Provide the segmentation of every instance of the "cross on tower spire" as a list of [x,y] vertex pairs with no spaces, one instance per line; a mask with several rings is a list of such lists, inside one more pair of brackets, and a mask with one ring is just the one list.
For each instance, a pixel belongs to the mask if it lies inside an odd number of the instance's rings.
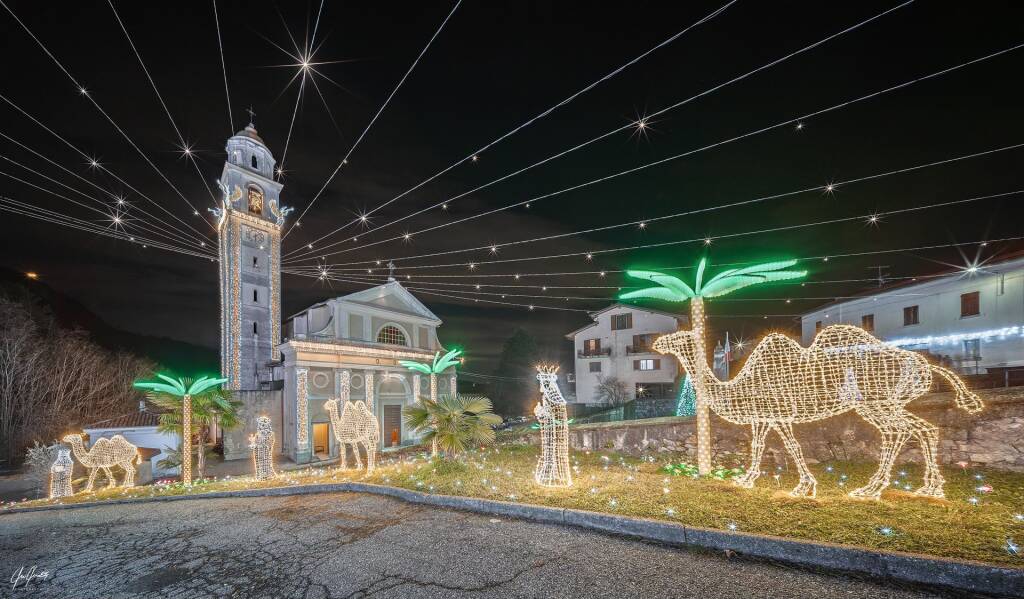
[[249,125],[253,127],[254,127],[255,115],[255,113],[251,106],[245,111],[248,113],[250,117],[250,121]]

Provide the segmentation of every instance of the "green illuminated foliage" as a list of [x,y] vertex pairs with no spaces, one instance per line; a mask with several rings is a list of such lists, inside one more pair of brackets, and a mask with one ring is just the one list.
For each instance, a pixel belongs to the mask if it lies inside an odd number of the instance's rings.
[[626,292],[620,295],[619,299],[657,299],[674,302],[683,302],[696,297],[703,298],[711,298],[723,296],[754,284],[782,281],[806,276],[806,270],[784,270],[796,264],[796,260],[787,260],[764,263],[742,268],[727,269],[717,274],[705,283],[703,279],[707,263],[706,258],[702,258],[697,268],[695,283],[693,287],[674,276],[654,271],[629,270],[626,274],[631,277],[648,280],[660,286]]
[[425,374],[439,374],[448,368],[459,364],[458,356],[462,353],[462,349],[454,349],[441,356],[440,352],[436,352],[433,361],[432,365],[423,364],[418,362],[405,360],[399,361],[399,364],[411,370]]

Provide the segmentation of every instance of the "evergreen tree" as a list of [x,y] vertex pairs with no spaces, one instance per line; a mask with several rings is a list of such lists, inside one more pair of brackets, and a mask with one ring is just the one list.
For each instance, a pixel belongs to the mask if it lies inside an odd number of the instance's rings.
[[696,392],[689,374],[686,374],[684,380],[680,386],[680,390],[676,406],[676,416],[696,416]]
[[493,399],[496,412],[504,414],[525,414],[539,392],[534,370],[540,356],[535,338],[522,328],[517,328],[505,342],[495,374],[500,377],[494,385]]

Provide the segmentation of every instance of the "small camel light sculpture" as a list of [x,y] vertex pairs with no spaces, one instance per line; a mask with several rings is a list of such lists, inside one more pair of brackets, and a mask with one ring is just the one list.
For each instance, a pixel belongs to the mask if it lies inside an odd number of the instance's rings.
[[853,497],[877,499],[889,484],[894,462],[907,440],[913,437],[920,445],[925,464],[924,485],[915,491],[916,495],[944,498],[943,481],[937,462],[938,440],[937,427],[906,410],[905,405],[929,391],[935,373],[944,379],[954,388],[957,406],[972,413],[982,410],[983,404],[952,371],[928,363],[922,355],[887,345],[858,327],[834,324],[823,329],[807,349],[782,334],[768,334],[751,353],[740,372],[728,382],[719,381],[708,368],[691,331],[681,331],[657,338],[653,346],[658,352],[674,354],[687,372],[701,383],[711,409],[728,422],[752,426],[751,465],[746,474],[734,482],[750,489],[759,475],[765,439],[769,430],[778,432],[799,473],[801,479],[790,495],[815,497],[816,481],[808,468],[792,428],[794,424],[814,422],[853,410],[882,434],[879,467],[866,485],[850,492]]
[[367,475],[375,470],[375,457],[380,437],[378,420],[369,410],[363,401],[350,402],[345,400],[340,416],[338,410],[339,399],[331,399],[325,402],[325,406],[330,416],[333,433],[340,447],[341,468],[347,468],[347,459],[346,452],[347,446],[351,446],[357,463],[357,468],[362,469],[362,463],[359,453],[359,444],[363,446],[367,455]]
[[110,438],[99,438],[88,451],[85,451],[81,434],[69,434],[62,439],[71,445],[75,457],[82,465],[90,470],[87,486],[84,490],[88,492],[92,491],[95,479],[99,469],[103,469],[108,479],[108,488],[116,487],[116,479],[110,469],[114,465],[120,466],[125,472],[122,487],[134,487],[135,468],[133,463],[140,463],[141,459],[135,446],[130,443],[121,435],[115,435]]
[[273,451],[275,435],[272,428],[272,422],[268,416],[260,416],[257,420],[257,432],[249,436],[249,447],[252,451],[255,469],[256,480],[263,481],[276,476],[273,464]]
[[557,487],[568,487],[573,484],[569,465],[568,446],[568,421],[565,401],[557,384],[557,366],[537,366],[537,376],[542,394],[542,399],[535,408],[534,412],[539,424],[541,433],[541,454],[535,469],[535,480],[540,486]]

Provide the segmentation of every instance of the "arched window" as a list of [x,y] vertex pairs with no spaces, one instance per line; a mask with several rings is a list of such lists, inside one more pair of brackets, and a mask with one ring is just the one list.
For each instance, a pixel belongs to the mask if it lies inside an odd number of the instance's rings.
[[379,343],[397,345],[406,345],[406,339],[404,334],[401,329],[393,325],[386,325],[379,330],[376,341]]
[[255,154],[253,154],[251,158],[251,165],[253,169],[258,169],[258,160]]

